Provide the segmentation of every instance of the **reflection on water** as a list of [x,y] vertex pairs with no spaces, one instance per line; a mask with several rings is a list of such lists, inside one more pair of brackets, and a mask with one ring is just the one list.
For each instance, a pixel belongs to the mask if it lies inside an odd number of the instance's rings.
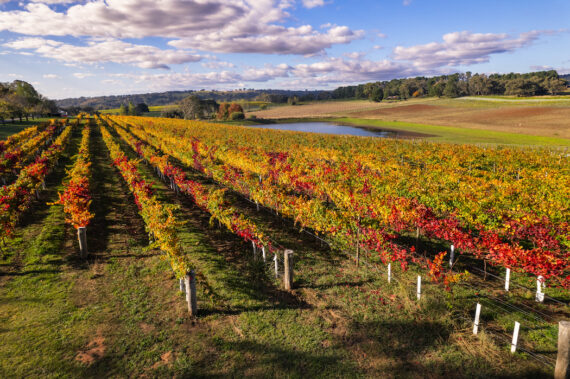
[[279,124],[257,125],[251,127],[271,129],[286,130],[304,132],[308,132],[328,134],[349,135],[373,137],[394,137],[397,133],[383,130],[366,129],[347,125],[341,125],[325,122],[303,122],[299,123],[287,123]]

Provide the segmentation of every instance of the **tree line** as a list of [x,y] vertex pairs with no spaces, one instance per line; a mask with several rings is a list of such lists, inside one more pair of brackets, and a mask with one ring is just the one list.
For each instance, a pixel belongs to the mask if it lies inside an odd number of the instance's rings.
[[352,98],[376,101],[399,99],[405,99],[424,96],[437,97],[443,96],[452,98],[464,96],[489,95],[535,96],[540,95],[554,95],[565,90],[568,82],[564,79],[554,70],[520,74],[516,73],[504,74],[474,74],[470,72],[430,77],[420,77],[374,82],[352,86],[340,87],[332,91],[332,97],[336,99],[347,99]]
[[261,90],[247,89],[242,89],[233,91],[205,90],[172,91],[157,93],[91,97],[82,97],[57,100],[57,105],[63,109],[78,109],[90,111],[119,108],[123,104],[127,104],[131,102],[135,104],[143,103],[155,106],[176,104],[191,95],[195,95],[204,100],[209,99],[215,100],[219,103],[226,102],[234,102],[238,100],[254,100],[267,101],[275,103],[286,103],[289,98],[296,96],[302,101],[311,100],[330,99],[331,91],[315,90],[288,90],[266,89]]
[[235,102],[229,103],[225,102],[220,104],[212,99],[202,99],[195,95],[190,95],[179,102],[177,107],[166,109],[161,113],[161,117],[173,118],[196,119],[238,120],[242,120],[245,118],[244,111],[241,105]]
[[31,117],[32,119],[37,116],[58,115],[58,108],[53,100],[50,100],[37,92],[33,86],[25,81],[16,80],[10,83],[4,83],[0,82],[0,121],[3,125],[6,120],[13,120],[18,119],[22,121],[24,117],[27,121]]

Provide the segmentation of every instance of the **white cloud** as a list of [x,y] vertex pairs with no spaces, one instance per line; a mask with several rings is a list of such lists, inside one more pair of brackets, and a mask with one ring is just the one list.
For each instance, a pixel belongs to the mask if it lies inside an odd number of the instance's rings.
[[408,47],[397,46],[393,52],[394,58],[398,60],[411,61],[416,67],[426,70],[446,66],[451,67],[488,62],[491,54],[510,52],[528,45],[538,39],[541,34],[552,33],[546,32],[534,31],[523,33],[516,37],[512,37],[506,34],[494,34],[490,33],[484,34],[463,31],[445,34],[443,37],[443,42],[436,42]]
[[203,62],[201,65],[206,68],[214,69],[227,68],[233,68],[236,66],[233,63],[224,61],[211,61],[207,62]]
[[[160,0],[96,0],[84,3],[73,5],[66,10],[59,12],[42,3],[30,3],[25,5],[24,9],[0,13],[0,31],[5,30],[21,34],[36,36],[82,36],[112,38],[141,38],[151,36],[176,39],[170,45],[181,48],[194,48],[207,51],[232,52],[258,52],[276,54],[318,54],[335,44],[344,44],[363,37],[364,31],[353,31],[345,26],[333,26],[325,33],[316,32],[311,26],[286,27],[279,24],[290,16],[286,9],[293,7],[293,2],[289,0]],[[316,4],[321,2],[313,0],[310,4]]]
[[403,0],[403,5],[405,6],[409,6],[412,2],[412,0]]
[[218,85],[228,85],[240,82],[240,75],[234,72],[223,71],[221,72],[195,73],[190,72],[180,73],[141,74],[111,74],[110,77],[122,79],[127,79],[135,85],[142,85],[145,90],[160,91],[178,89],[184,89],[201,87],[206,88],[212,88]]
[[[32,0],[29,2],[35,3],[54,4],[63,4],[80,3],[84,3],[84,1],[68,0]],[[11,0],[6,0],[9,1]]]
[[396,62],[385,59],[378,61],[359,59],[330,58],[326,60],[310,64],[301,64],[294,66],[292,72],[293,76],[307,80],[311,79],[311,83],[322,83],[332,82],[337,83],[342,82],[353,83],[365,81],[374,81],[391,79],[397,77],[403,77],[412,75],[416,73],[413,67],[409,64],[401,62]]
[[556,70],[558,74],[563,75],[569,74],[570,72],[570,68],[559,67],[555,67],[547,65],[533,65],[529,68],[533,71],[543,71]]
[[232,35],[223,30],[219,32],[201,35],[197,37],[171,41],[169,45],[180,48],[189,48],[227,53],[254,53],[277,54],[293,54],[312,55],[324,52],[324,49],[336,44],[345,44],[365,36],[363,31],[353,31],[345,26],[338,26],[332,27],[325,33],[316,32],[309,24],[297,28],[272,25],[267,25],[262,33],[244,34],[240,33]]
[[77,72],[79,73],[73,73],[72,75],[77,78],[79,79],[83,79],[85,78],[94,76],[94,74],[90,73],[83,73]]
[[57,41],[35,37],[26,37],[18,40],[6,43],[3,46],[18,50],[32,50],[38,55],[68,63],[89,63],[110,62],[133,65],[142,68],[159,68],[168,69],[168,64],[179,64],[199,61],[203,57],[183,51],[170,49],[163,50],[153,46],[131,44],[114,39],[92,40],[88,41],[87,46],[78,46],[67,44]]
[[287,77],[291,69],[289,65],[285,64],[281,64],[276,66],[266,65],[262,68],[252,68],[244,71],[240,78],[244,81],[264,82],[280,77]]
[[303,6],[310,9],[316,7],[323,6],[325,5],[325,1],[323,0],[302,0]]
[[44,73],[43,78],[50,79],[60,79],[61,77],[59,75],[55,74],[45,74]]

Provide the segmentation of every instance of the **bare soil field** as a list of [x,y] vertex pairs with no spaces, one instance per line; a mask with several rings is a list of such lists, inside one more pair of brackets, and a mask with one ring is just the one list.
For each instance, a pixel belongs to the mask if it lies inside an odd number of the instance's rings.
[[405,122],[444,126],[448,126],[541,136],[570,138],[570,106],[550,106],[522,104],[501,106],[497,103],[486,105],[469,106],[466,102],[448,100],[426,99],[419,99],[393,103],[373,103],[365,101],[327,102],[298,106],[288,106],[252,113],[258,117],[271,119],[282,118],[338,117],[343,116],[355,118]]
[[465,128],[491,130],[505,132],[557,137],[570,138],[570,107],[530,107],[482,108],[470,108],[420,104],[387,108],[368,111],[352,112],[350,116],[359,118],[409,122],[435,125],[465,127]]
[[371,111],[376,109],[385,108],[386,104],[372,102],[364,100],[365,101],[337,101],[314,103],[303,105],[287,106],[283,106],[261,111],[249,112],[248,115],[255,115],[260,118],[268,119],[291,118],[307,118],[336,117],[346,115],[352,112],[365,111]]

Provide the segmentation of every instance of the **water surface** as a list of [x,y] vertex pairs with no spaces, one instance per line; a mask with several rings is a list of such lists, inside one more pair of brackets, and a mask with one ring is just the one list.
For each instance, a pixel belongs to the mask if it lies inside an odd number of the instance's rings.
[[283,130],[318,133],[327,134],[348,135],[374,137],[394,137],[397,133],[389,131],[370,129],[346,125],[337,124],[328,122],[301,122],[297,123],[289,123],[275,124],[259,125],[251,126],[261,128]]

